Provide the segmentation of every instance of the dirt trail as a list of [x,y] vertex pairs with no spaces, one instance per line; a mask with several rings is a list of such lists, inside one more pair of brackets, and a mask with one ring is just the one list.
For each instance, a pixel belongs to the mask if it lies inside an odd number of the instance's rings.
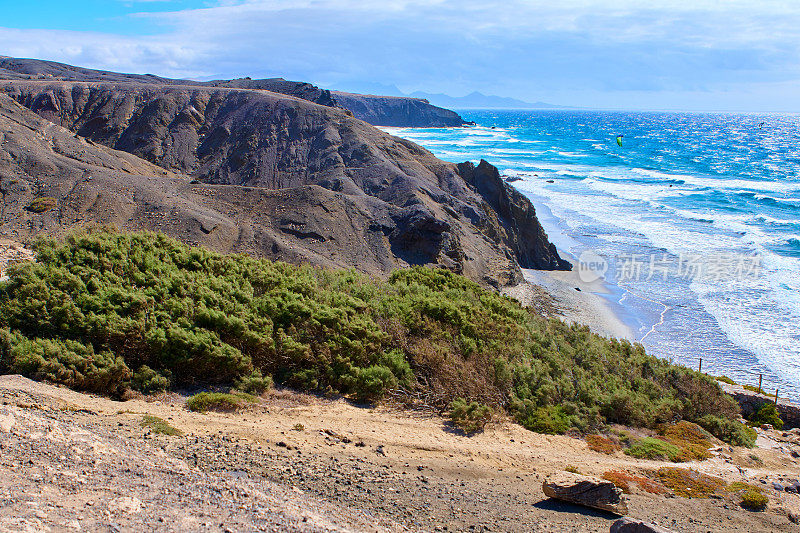
[[[269,392],[252,408],[240,413],[192,413],[183,408],[185,398],[176,394],[119,402],[40,384],[18,377],[0,376],[0,391],[9,403],[24,404],[13,408],[46,417],[65,417],[64,422],[88,428],[139,449],[142,457],[150,457],[146,450],[188,467],[188,471],[233,485],[246,484],[243,516],[255,505],[248,500],[253,484],[268,484],[284,495],[309,495],[319,506],[319,519],[361,530],[380,527],[396,530],[398,523],[413,531],[608,531],[614,516],[545,499],[540,482],[549,474],[573,465],[585,474],[598,475],[613,469],[634,473],[663,466],[660,462],[636,460],[621,454],[609,456],[590,451],[581,439],[533,434],[514,424],[499,424],[471,438],[452,431],[439,417],[384,408],[361,408],[340,400],[329,400],[286,391]],[[702,500],[634,493],[629,496],[630,515],[682,532],[733,531],[795,531],[785,512],[800,510],[800,495],[769,491],[771,505],[766,512],[752,513],[740,509],[733,496]],[[731,480],[798,479],[798,462],[779,449],[733,450],[726,447],[712,459],[688,466]],[[144,413],[158,416],[185,433],[184,437],[157,435],[140,426]],[[51,405],[48,411],[24,408],[26,400]],[[204,529],[219,530],[221,523],[211,520]],[[47,475],[38,482],[40,487],[51,487]],[[89,478],[99,475],[89,467],[83,475]],[[152,505],[148,495],[140,498],[143,506]],[[199,504],[183,500],[187,509]],[[169,510],[169,502],[153,503]]]

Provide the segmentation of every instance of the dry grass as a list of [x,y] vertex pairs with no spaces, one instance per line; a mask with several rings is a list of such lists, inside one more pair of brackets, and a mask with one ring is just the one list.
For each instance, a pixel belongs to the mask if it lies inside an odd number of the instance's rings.
[[705,430],[696,424],[685,421],[681,421],[675,424],[664,425],[659,428],[659,433],[665,441],[678,447],[681,451],[679,455],[675,458],[676,462],[685,462],[695,460],[704,460],[710,458],[711,454],[708,451],[712,444],[711,440],[713,436]]
[[662,467],[656,473],[656,475],[663,485],[672,490],[676,495],[688,498],[707,498],[714,494],[726,485],[722,479],[716,477],[703,474],[694,470],[672,467]]
[[588,446],[591,450],[605,454],[612,455],[617,451],[621,450],[622,446],[617,442],[608,437],[600,435],[587,435],[585,439]]
[[166,421],[158,417],[150,415],[144,415],[140,425],[143,427],[151,429],[154,433],[167,435],[170,436],[180,436],[184,433],[172,426]]
[[657,482],[645,477],[618,471],[607,471],[602,476],[602,478],[611,482],[625,493],[630,494],[633,483],[642,491],[653,494],[665,494],[667,491],[664,486]]

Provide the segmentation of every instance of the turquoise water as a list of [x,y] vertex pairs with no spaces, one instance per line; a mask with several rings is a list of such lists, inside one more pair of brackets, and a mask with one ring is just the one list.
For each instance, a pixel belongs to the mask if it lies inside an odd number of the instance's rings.
[[[477,123],[477,127],[450,129],[384,128],[394,134],[415,141],[447,161],[486,160],[499,167],[504,176],[534,201],[541,213],[549,210],[558,222],[548,228],[564,253],[580,259],[591,253],[602,258],[609,266],[603,277],[616,288],[613,304],[650,352],[696,368],[701,357],[704,370],[755,385],[763,373],[765,388],[780,388],[781,394],[800,401],[800,117],[793,115],[724,114],[581,111],[470,111],[462,111],[462,116]],[[622,134],[622,147],[615,141]]]

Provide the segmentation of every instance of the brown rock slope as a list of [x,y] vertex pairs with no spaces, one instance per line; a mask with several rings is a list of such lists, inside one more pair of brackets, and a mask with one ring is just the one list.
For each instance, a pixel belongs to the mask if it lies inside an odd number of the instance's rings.
[[[519,268],[568,268],[548,241],[528,200],[505,184],[490,164],[453,166],[414,144],[384,133],[341,110],[266,91],[132,82],[105,83],[8,79],[0,82],[1,106],[0,183],[3,199],[1,233],[26,240],[39,231],[56,232],[80,223],[105,222],[132,229],[158,229],[191,243],[202,243],[223,251],[246,251],[275,258],[382,273],[410,264],[438,264],[491,284],[510,284],[520,279]],[[55,197],[56,208],[42,213],[24,209],[37,197]]]
[[290,81],[280,78],[258,79],[244,78],[203,82],[163,78],[152,75],[126,74],[82,68],[55,62],[32,59],[0,57],[0,78],[24,80],[33,79],[57,79],[69,81],[112,82],[132,82],[165,85],[172,84],[263,90],[289,95],[319,104],[348,110],[357,118],[374,125],[410,127],[457,127],[469,124],[453,111],[431,105],[427,100],[409,97],[392,97],[356,94],[322,89],[309,83]]

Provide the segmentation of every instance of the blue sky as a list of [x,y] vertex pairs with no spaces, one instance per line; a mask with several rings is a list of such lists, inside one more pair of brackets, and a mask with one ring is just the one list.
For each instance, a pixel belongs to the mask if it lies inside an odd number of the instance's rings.
[[585,107],[644,109],[780,111],[800,112],[800,3],[796,0],[603,0],[507,0],[502,2],[466,0],[385,0],[378,2],[343,0],[145,0],[36,1],[0,0],[0,55],[46,58],[94,68],[206,79],[243,76],[262,77],[280,76],[325,86],[357,89],[373,81],[396,86],[405,91],[442,92],[457,96],[477,90],[485,93]]

